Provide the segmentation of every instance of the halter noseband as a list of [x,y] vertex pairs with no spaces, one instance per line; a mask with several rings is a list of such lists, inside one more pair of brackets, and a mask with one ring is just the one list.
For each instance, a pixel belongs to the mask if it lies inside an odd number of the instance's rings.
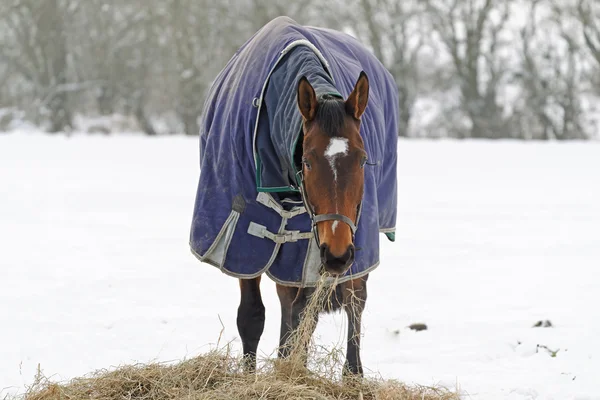
[[[297,174],[298,182],[304,205],[307,212],[311,220],[313,235],[319,248],[321,244],[320,239],[318,234],[317,223],[327,221],[340,221],[345,223],[350,227],[352,234],[352,240],[354,243],[354,238],[357,228],[355,223],[348,217],[342,214],[335,213],[319,214],[315,214],[313,209],[308,200],[304,184],[304,179],[303,172],[301,169]],[[357,224],[362,207],[362,201],[359,205],[357,212]]]

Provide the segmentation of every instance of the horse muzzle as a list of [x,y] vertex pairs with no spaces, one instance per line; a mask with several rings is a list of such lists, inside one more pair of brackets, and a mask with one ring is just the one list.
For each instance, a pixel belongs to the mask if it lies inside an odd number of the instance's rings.
[[350,244],[344,253],[340,255],[334,254],[331,251],[329,246],[325,243],[320,246],[320,253],[322,265],[324,270],[332,275],[336,276],[344,274],[350,267],[353,263],[355,258],[355,248],[353,244]]

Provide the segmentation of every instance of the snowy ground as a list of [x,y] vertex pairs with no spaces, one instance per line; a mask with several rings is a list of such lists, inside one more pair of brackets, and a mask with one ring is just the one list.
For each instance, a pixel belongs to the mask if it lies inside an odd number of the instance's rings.
[[[397,243],[382,242],[382,265],[370,278],[370,296],[364,321],[363,362],[369,370],[410,383],[458,386],[469,399],[600,399],[600,143],[529,143],[507,142],[401,141],[399,147],[399,207]],[[210,266],[201,264],[188,252],[187,239],[198,171],[196,140],[187,138],[97,137],[52,137],[40,135],[16,134],[0,136],[0,389],[15,392],[31,381],[38,364],[56,379],[71,378],[100,368],[139,361],[182,359],[207,350],[217,341],[223,320],[225,341],[236,338],[235,316],[238,300],[238,283]],[[260,349],[264,356],[273,354],[279,331],[279,306],[271,281],[262,281],[267,311],[267,324]],[[317,331],[321,343],[343,345],[345,316],[324,317]],[[416,333],[404,328],[414,322],[426,322],[430,330]],[[530,326],[540,319],[550,319],[556,327],[535,329]],[[545,350],[535,351],[538,343],[558,352],[554,358]]]

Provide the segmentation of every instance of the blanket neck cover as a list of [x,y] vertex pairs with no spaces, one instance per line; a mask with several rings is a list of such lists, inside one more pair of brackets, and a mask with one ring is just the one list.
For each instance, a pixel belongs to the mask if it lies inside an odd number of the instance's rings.
[[365,167],[365,186],[361,213],[355,238],[356,253],[354,264],[340,281],[361,277],[379,265],[379,232],[384,232],[393,242],[396,221],[397,185],[396,175],[398,108],[398,94],[394,80],[380,62],[356,40],[348,35],[332,30],[302,26],[287,17],[279,17],[267,24],[242,46],[219,74],[209,92],[204,108],[200,134],[200,174],[190,235],[191,250],[199,260],[217,267],[224,273],[239,278],[252,278],[265,273],[276,282],[289,286],[310,287],[318,282],[320,262],[319,250],[312,236],[310,219],[303,205],[296,179],[295,150],[301,135],[301,116],[296,105],[296,87],[301,76],[306,76],[318,95],[331,95],[346,98],[352,91],[361,71],[366,71],[370,81],[369,103],[361,119],[361,133],[369,159],[378,165]]

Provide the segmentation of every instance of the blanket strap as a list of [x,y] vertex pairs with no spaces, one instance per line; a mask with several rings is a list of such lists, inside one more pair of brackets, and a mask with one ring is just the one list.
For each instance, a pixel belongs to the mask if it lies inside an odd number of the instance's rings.
[[261,238],[266,238],[280,244],[292,242],[297,242],[298,240],[309,239],[313,237],[313,232],[301,232],[296,230],[290,231],[285,230],[281,233],[277,234],[271,232],[267,230],[265,226],[258,224],[254,222],[250,222],[248,230],[248,234]]
[[268,193],[264,192],[259,192],[257,198],[257,202],[268,207],[272,209],[276,212],[283,218],[290,219],[298,215],[302,214],[306,212],[305,206],[298,207],[294,207],[292,210],[288,211],[282,208]]

